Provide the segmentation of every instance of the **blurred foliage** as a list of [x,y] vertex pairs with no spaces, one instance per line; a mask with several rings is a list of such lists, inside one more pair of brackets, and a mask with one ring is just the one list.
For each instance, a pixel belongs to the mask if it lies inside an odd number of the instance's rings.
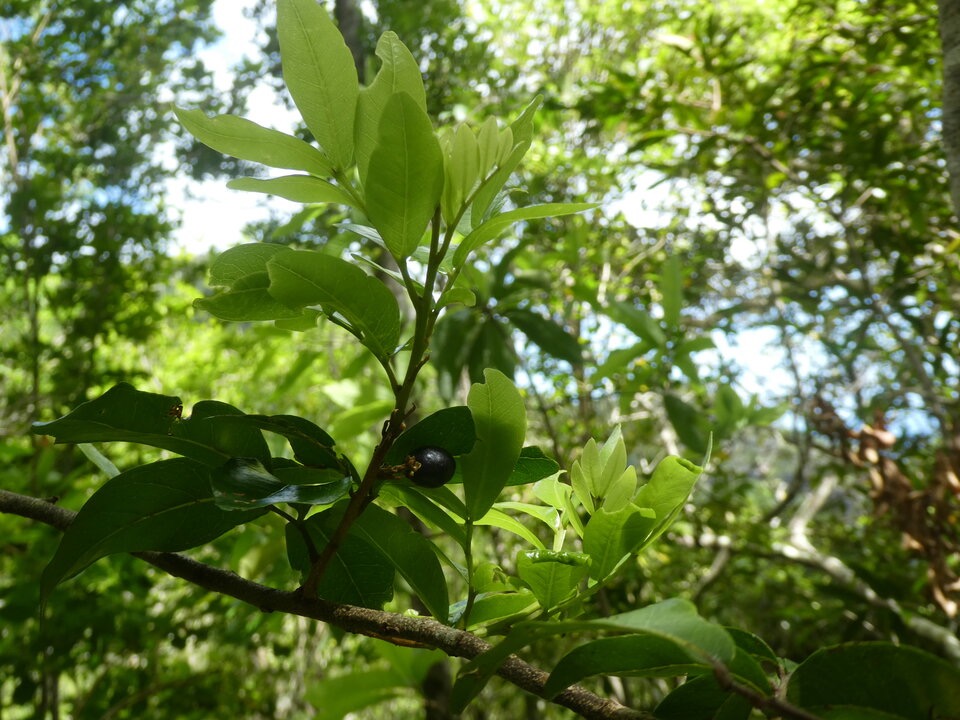
[[[957,508],[948,473],[958,473],[958,235],[949,202],[939,135],[940,70],[936,18],[931,7],[912,2],[606,2],[541,0],[530,2],[377,2],[360,35],[368,58],[379,31],[391,27],[431,67],[429,106],[476,122],[490,106],[507,115],[539,92],[547,98],[522,182],[533,201],[603,200],[588,227],[561,219],[528,222],[469,278],[478,304],[446,315],[435,336],[436,394],[424,393],[423,414],[461,396],[465,380],[491,366],[512,373],[525,388],[532,424],[530,438],[568,467],[575,449],[620,423],[633,461],[644,467],[668,450],[700,458],[708,433],[714,433],[714,467],[665,541],[595,599],[604,615],[675,595],[693,598],[704,615],[758,633],[781,655],[799,659],[830,642],[899,638],[947,655],[941,636],[920,635],[910,616],[956,635],[956,591],[935,593],[956,571]],[[3,70],[17,125],[5,130],[17,161],[4,167],[2,374],[0,485],[79,505],[93,487],[92,469],[60,448],[29,446],[23,429],[123,380],[195,400],[214,397],[258,413],[295,412],[347,433],[356,403],[379,397],[365,358],[322,330],[291,337],[269,328],[212,324],[190,307],[206,265],[159,253],[172,230],[159,187],[169,168],[149,149],[168,140],[168,120],[155,100],[166,81],[210,98],[207,76],[189,61],[192,44],[211,37],[207,2],[177,2],[178,11],[89,1],[52,15],[44,3],[4,3]],[[56,532],[0,515],[0,709],[14,719],[59,706],[77,717],[311,717],[310,699],[348,667],[383,672],[384,658],[363,641],[203,595],[126,560],[112,559],[55,596],[55,634],[35,624],[37,558],[53,555]],[[203,557],[262,582],[290,583],[275,570],[282,539],[259,522],[244,529],[229,552],[216,543]],[[550,710],[495,686],[479,702],[489,717],[549,716]],[[350,244],[329,213],[288,229],[283,242]],[[618,687],[586,684],[622,700],[648,704],[668,690],[651,680],[627,679]],[[279,77],[271,10],[259,11],[269,38],[264,61],[241,70],[241,83]],[[880,502],[899,472],[919,499],[922,522]],[[886,426],[897,440],[872,460],[860,432]],[[224,170],[219,159],[184,146],[193,176]],[[423,708],[414,702],[366,711],[364,717],[419,717]],[[349,454],[363,458],[375,435],[359,426]],[[756,336],[770,339],[735,359],[727,350]],[[112,458],[123,468],[144,460],[132,447]],[[505,537],[490,549],[509,564],[516,554]],[[267,239],[287,217],[254,230]],[[549,665],[560,647],[534,648]],[[852,574],[831,576],[829,560]],[[797,554],[804,541],[817,553]]]

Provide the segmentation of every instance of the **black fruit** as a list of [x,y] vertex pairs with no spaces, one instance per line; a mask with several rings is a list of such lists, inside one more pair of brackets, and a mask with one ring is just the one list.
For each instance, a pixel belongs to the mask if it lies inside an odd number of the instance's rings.
[[456,466],[455,460],[446,450],[437,447],[427,446],[415,450],[410,454],[419,466],[409,474],[410,479],[419,486],[432,488],[439,487],[445,484],[453,477]]

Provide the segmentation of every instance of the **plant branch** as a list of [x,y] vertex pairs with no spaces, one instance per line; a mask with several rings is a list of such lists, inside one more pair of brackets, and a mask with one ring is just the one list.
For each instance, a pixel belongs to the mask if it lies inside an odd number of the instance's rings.
[[[235,574],[174,553],[141,552],[133,554],[145,562],[208,591],[232,597],[266,612],[282,612],[328,623],[349,632],[376,638],[399,645],[412,645],[439,649],[449,656],[471,659],[491,649],[489,644],[471,633],[455,629],[429,618],[413,617],[335,603],[273,588],[245,579]],[[553,698],[553,702],[569,709],[583,717],[601,720],[614,719],[653,720],[651,713],[631,709],[596,695],[579,686],[574,686]],[[40,499],[0,490],[0,512],[17,515],[50,525],[62,531],[70,525],[76,513]],[[511,655],[497,671],[498,675],[519,688],[541,697],[549,674]]]

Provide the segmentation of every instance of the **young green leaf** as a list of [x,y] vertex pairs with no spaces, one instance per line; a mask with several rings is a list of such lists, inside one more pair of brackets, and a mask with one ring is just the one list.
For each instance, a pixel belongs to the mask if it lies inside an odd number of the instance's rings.
[[581,581],[587,576],[589,570],[586,564],[564,562],[552,557],[545,557],[546,553],[538,552],[520,552],[517,561],[517,572],[521,580],[529,586],[544,610],[550,610],[572,595]]
[[343,318],[362,342],[377,356],[386,357],[393,353],[399,343],[400,315],[398,303],[392,292],[379,280],[352,264],[333,256],[310,250],[290,250],[276,255],[266,264],[271,280],[270,294],[281,302],[292,307],[319,305],[329,315],[337,314]]
[[656,523],[654,513],[648,508],[639,508],[634,505],[629,505],[613,513],[601,507],[594,513],[585,527],[583,535],[583,550],[592,557],[591,577],[600,580],[605,579],[618,567],[623,560],[638,549],[649,536]]
[[480,519],[490,509],[509,479],[520,455],[526,431],[526,415],[522,398],[513,383],[499,371],[489,369],[484,372],[485,383],[473,384],[468,395],[468,405],[473,415],[477,436],[476,444],[471,452],[461,458],[460,466],[463,478],[466,504],[471,519]]
[[176,108],[174,112],[181,123],[193,136],[212,149],[235,158],[260,163],[271,167],[304,171],[319,176],[329,176],[333,170],[326,156],[313,146],[296,137],[274,130],[263,127],[249,120],[229,115],[207,116],[201,111]]
[[680,512],[703,469],[688,460],[670,455],[658,464],[649,482],[640,488],[634,501],[635,506],[651,509],[655,512],[656,522],[649,535],[644,541],[643,546],[649,545],[666,530]]
[[327,181],[307,175],[289,175],[280,177],[267,179],[251,178],[240,178],[229,181],[226,186],[231,189],[263,193],[277,196],[297,203],[337,203],[350,207],[358,208],[357,203],[351,195],[342,188]]
[[[542,97],[538,96],[526,107],[510,127],[513,144],[509,154],[504,161],[500,159],[500,134],[497,130],[496,122],[491,119],[482,127],[478,140],[480,151],[481,171],[485,180],[475,195],[471,210],[471,224],[475,227],[480,225],[495,198],[521,161],[531,145],[533,134],[533,118],[542,103]],[[494,173],[489,172],[495,167]]]
[[443,156],[429,118],[423,108],[406,92],[401,91],[391,96],[387,102],[377,132],[377,141],[370,155],[367,179],[364,188],[367,214],[393,256],[400,260],[412,254],[419,245],[426,229],[438,206],[443,187]]
[[557,217],[582,212],[598,207],[598,203],[550,203],[523,207],[496,215],[478,225],[461,241],[454,254],[454,264],[464,264],[469,254],[487,242],[495,238],[513,224],[524,220]]
[[375,52],[382,64],[372,83],[367,87],[360,90],[357,107],[356,124],[356,144],[357,166],[361,185],[366,188],[370,156],[378,142],[380,124],[389,101],[398,92],[406,92],[422,110],[426,112],[425,92],[418,63],[394,32],[389,31],[380,36]]
[[341,35],[328,15],[315,0],[277,0],[277,26],[284,81],[307,126],[332,164],[335,171],[344,171],[352,165],[354,156],[354,123],[359,85],[354,60]]
[[178,458],[144,465],[122,473],[107,482],[86,502],[64,534],[54,556],[44,570],[41,581],[41,595],[44,602],[59,583],[75,575],[100,558],[114,553],[148,551],[177,552],[207,543],[234,527],[258,517],[265,511],[227,512],[216,506],[210,486],[209,469],[190,459]]

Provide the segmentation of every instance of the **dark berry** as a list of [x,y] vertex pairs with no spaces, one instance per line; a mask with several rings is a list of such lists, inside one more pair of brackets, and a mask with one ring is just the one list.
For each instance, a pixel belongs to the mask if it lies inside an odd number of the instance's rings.
[[454,475],[456,464],[455,460],[445,449],[428,446],[416,449],[410,454],[418,466],[409,475],[410,479],[419,486],[432,488],[439,487],[447,483]]

